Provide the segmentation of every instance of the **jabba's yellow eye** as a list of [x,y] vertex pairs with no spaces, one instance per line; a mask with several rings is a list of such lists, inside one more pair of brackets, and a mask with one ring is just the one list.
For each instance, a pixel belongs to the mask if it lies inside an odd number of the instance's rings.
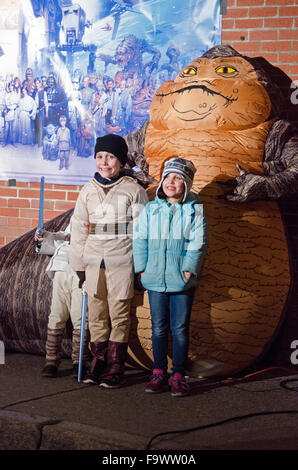
[[216,73],[220,74],[229,75],[235,75],[238,71],[237,69],[232,66],[220,66],[216,68]]
[[186,75],[196,75],[197,71],[194,67],[187,67],[183,70],[183,74]]

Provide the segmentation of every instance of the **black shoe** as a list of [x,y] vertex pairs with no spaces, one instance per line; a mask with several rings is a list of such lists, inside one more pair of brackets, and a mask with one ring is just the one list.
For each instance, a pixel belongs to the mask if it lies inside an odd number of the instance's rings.
[[54,365],[47,365],[43,368],[41,376],[42,375],[44,377],[56,378],[57,376],[58,371],[58,367]]
[[[72,375],[73,378],[77,380],[78,379],[79,365],[80,364],[73,364]],[[81,371],[81,379],[84,379],[86,376],[87,370],[86,366],[83,365]]]
[[94,364],[91,363],[91,366],[89,372],[86,376],[83,381],[83,383],[86,383],[98,385],[105,367],[105,362],[100,360],[96,360]]
[[105,376],[100,380],[99,386],[101,387],[108,388],[118,388],[121,386],[122,380],[122,374],[113,374]]
[[83,383],[87,384],[91,384],[98,385],[100,380],[100,378],[99,377],[94,375],[90,373],[86,375],[83,381]]

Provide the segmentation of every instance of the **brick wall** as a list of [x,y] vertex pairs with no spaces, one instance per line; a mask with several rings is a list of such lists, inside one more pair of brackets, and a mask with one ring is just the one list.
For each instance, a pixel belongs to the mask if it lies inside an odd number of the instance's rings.
[[[33,183],[17,182],[11,181],[0,181],[0,247],[12,241],[20,236],[38,226],[40,186],[39,183]],[[73,208],[81,187],[76,185],[72,186],[45,184],[44,193],[44,223],[69,209]]]
[[261,56],[281,69],[294,80],[298,80],[298,0],[227,0],[227,11],[222,17],[222,44],[229,44],[239,52],[252,57],[257,56]]
[[[227,0],[227,10],[222,19],[222,43],[232,45],[236,50],[249,56],[262,56],[270,62],[282,69],[293,80],[298,80],[298,0]],[[0,181],[0,247],[4,245],[37,226],[38,219],[39,183],[23,183],[17,182],[15,186],[10,186],[8,181]],[[62,186],[45,184],[45,221],[49,220],[74,206],[80,187],[76,186]]]

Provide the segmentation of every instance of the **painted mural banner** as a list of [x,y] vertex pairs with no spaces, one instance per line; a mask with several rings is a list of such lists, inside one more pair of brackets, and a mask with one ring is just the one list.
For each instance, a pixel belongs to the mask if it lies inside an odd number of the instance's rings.
[[174,79],[178,72],[194,58],[221,42],[220,0],[76,0],[1,0],[0,12],[0,178],[22,181],[39,181],[42,174],[48,183],[83,184],[94,174],[93,150],[96,137],[110,132],[124,136],[140,128],[149,118],[149,108],[154,94],[164,81]]

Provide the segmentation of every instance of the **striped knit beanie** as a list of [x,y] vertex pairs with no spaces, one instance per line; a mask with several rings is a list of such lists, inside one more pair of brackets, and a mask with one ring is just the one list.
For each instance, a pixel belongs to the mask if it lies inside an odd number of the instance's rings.
[[182,202],[185,201],[192,186],[195,172],[197,171],[194,165],[190,160],[186,160],[180,157],[174,157],[165,162],[161,180],[156,191],[157,197],[159,192],[162,188],[162,184],[166,176],[170,173],[176,173],[182,176],[184,181],[185,190],[184,195]]

